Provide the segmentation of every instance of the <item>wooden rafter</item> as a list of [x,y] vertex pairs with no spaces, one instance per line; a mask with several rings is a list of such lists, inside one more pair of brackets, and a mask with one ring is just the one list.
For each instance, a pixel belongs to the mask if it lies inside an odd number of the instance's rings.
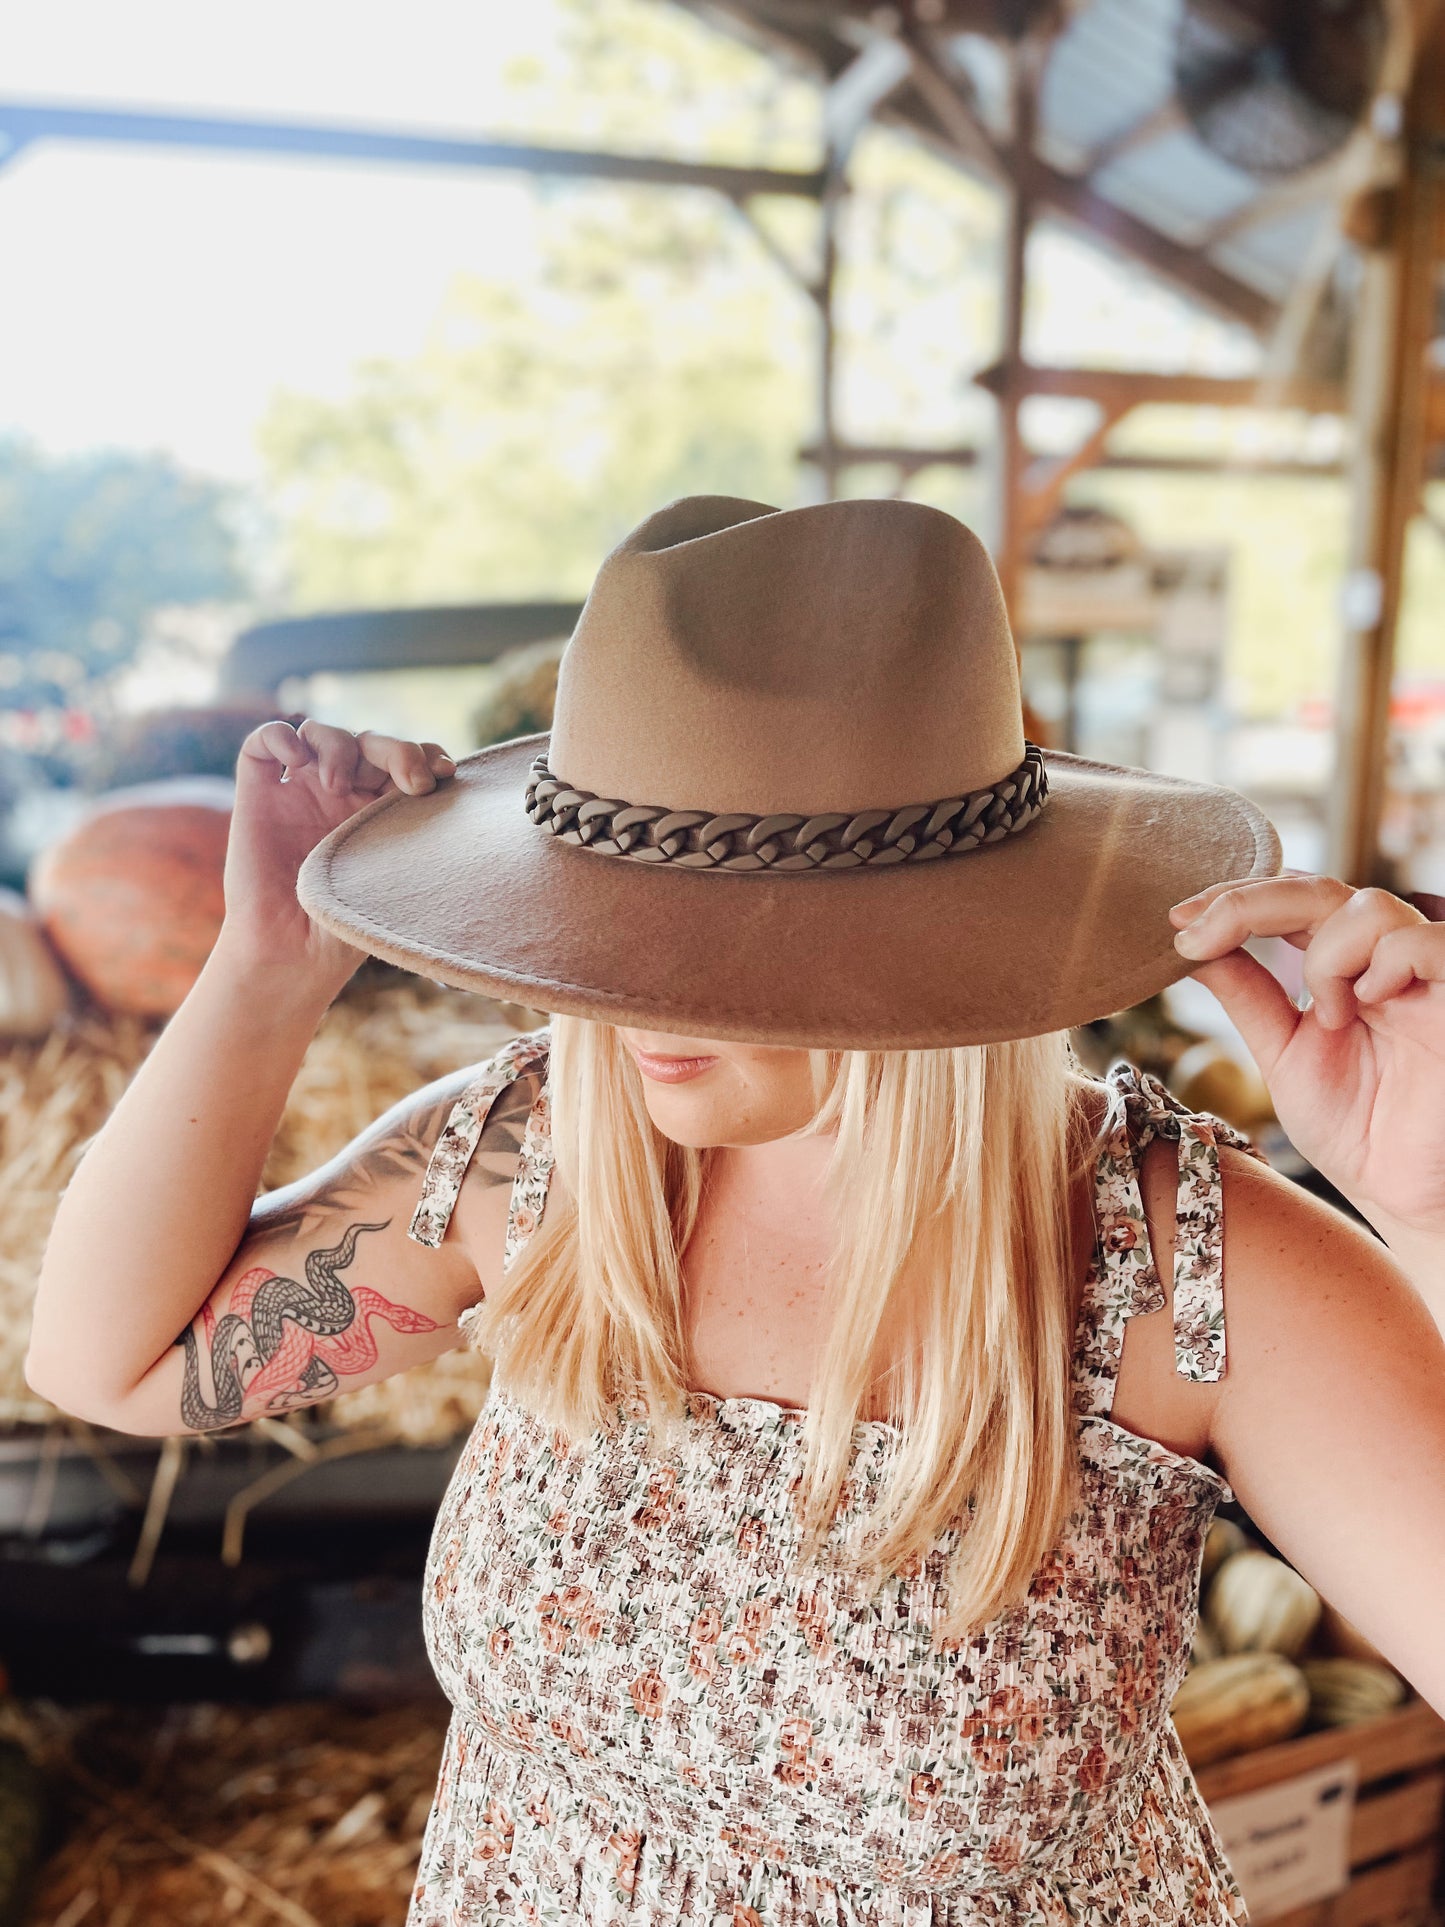
[[1049,523],[1058,510],[1067,484],[1075,475],[1100,464],[1110,435],[1129,410],[1124,404],[1103,407],[1099,420],[1075,449],[1066,455],[1030,464],[1023,473],[1024,519],[1030,532]]
[[1082,171],[1085,178],[1093,178],[1116,160],[1177,130],[1184,124],[1184,117],[1177,99],[1171,95],[1137,120],[1101,143],[1089,153]]
[[1421,7],[1418,59],[1406,103],[1398,180],[1389,194],[1389,215],[1366,250],[1352,350],[1350,394],[1354,436],[1352,507],[1343,641],[1336,704],[1336,782],[1331,793],[1328,869],[1349,883],[1393,885],[1379,848],[1397,628],[1402,596],[1406,533],[1419,507],[1425,473],[1431,385],[1429,349],[1436,324],[1438,237],[1445,214],[1445,54],[1438,6]]
[[[1282,477],[1335,478],[1345,472],[1339,459],[1269,455],[1222,459],[1217,456],[1146,450],[1113,451],[1106,447],[1091,466],[1104,470],[1137,473],[1218,475],[1226,468],[1233,473]],[[983,457],[977,446],[966,444],[928,446],[888,443],[859,443],[843,441],[836,446],[841,467],[890,467],[907,479],[933,466],[974,469],[982,465]],[[816,463],[820,451],[813,444],[799,450],[800,459]],[[1440,523],[1440,532],[1445,538],[1445,523]]]
[[[1125,409],[1147,404],[1295,408],[1314,413],[1340,413],[1345,402],[1340,384],[1313,377],[1289,376],[1267,386],[1255,377],[1218,377],[1187,372],[1167,373],[1148,371],[1058,367],[1025,362],[1017,374],[1026,393],[1086,398],[1104,408]],[[1000,363],[977,373],[975,381],[991,393],[997,393],[1005,377]]]
[[1167,237],[1100,194],[1087,180],[1064,175],[1035,155],[1027,164],[1030,190],[1042,209],[1137,262],[1165,281],[1218,314],[1259,334],[1267,331],[1277,311],[1272,299],[1242,282],[1191,247]]
[[977,114],[959,76],[953,72],[931,37],[915,29],[900,29],[898,36],[907,49],[912,66],[913,83],[946,140],[966,159],[997,181],[1004,182],[1008,177],[1012,157],[998,144]]
[[1258,194],[1201,232],[1195,244],[1202,250],[1208,251],[1255,228],[1296,213],[1303,208],[1328,202],[1337,192],[1346,172],[1346,157],[1353,142],[1316,166],[1306,169]]
[[1028,243],[1035,210],[1028,186],[1028,170],[1021,160],[1033,152],[1042,67],[1049,40],[1043,31],[1024,39],[1010,50],[1010,144],[1008,152],[1010,182],[1004,243],[999,381],[994,393],[998,406],[998,535],[993,549],[1001,586],[1017,635],[1022,579],[1028,540],[1025,474],[1027,455],[1021,432],[1021,408],[1026,397],[1024,345]]
[[[1194,249],[1170,239],[1101,195],[1086,176],[1066,175],[1032,151],[1017,155],[1000,147],[974,110],[967,94],[930,37],[913,31],[906,37],[914,64],[913,85],[934,126],[927,133],[956,160],[994,181],[1021,189],[1038,211],[1050,214],[1139,263],[1184,294],[1256,333],[1266,332],[1278,311],[1266,295],[1245,285]],[[886,109],[880,118],[921,133],[916,119],[900,104]]]
[[[1268,332],[1278,310],[1274,301],[1192,247],[1174,240],[1100,194],[1087,175],[1066,174],[1035,153],[1026,160],[1025,193],[1040,213],[1056,218],[1159,277],[1186,297],[1259,335]],[[879,122],[908,131],[964,167],[997,182],[1004,173],[1001,147],[973,109],[965,86],[936,35],[913,26],[906,31],[915,66],[911,88],[879,109]],[[889,30],[864,14],[814,0],[680,0],[714,22],[730,21],[822,64],[828,72],[837,72],[870,37]],[[975,30],[997,32],[996,9],[979,5]],[[950,23],[958,25],[957,6],[950,6]]]

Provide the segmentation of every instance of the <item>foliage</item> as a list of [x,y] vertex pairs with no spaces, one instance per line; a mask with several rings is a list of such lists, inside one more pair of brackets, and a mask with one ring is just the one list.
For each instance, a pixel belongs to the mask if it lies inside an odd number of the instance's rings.
[[517,131],[553,140],[561,127],[569,144],[608,146],[693,159],[805,169],[816,165],[818,142],[818,92],[815,80],[778,55],[710,27],[671,0],[555,0],[545,11],[538,9],[536,47],[505,70],[513,107],[509,124]]
[[232,597],[242,586],[236,546],[228,521],[229,495],[219,484],[190,476],[165,456],[118,452],[51,458],[23,439],[0,440],[0,701],[16,708],[50,709],[83,705],[134,656],[153,611],[165,605]]
[[794,452],[807,426],[809,315],[794,290],[749,273],[749,239],[732,210],[698,196],[610,190],[539,202],[540,277],[530,285],[459,277],[418,357],[363,365],[343,399],[279,395],[262,428],[261,446],[287,531],[294,601],[308,605],[564,595],[584,592],[600,557],[643,515],[680,493],[715,492],[786,501],[795,490]]

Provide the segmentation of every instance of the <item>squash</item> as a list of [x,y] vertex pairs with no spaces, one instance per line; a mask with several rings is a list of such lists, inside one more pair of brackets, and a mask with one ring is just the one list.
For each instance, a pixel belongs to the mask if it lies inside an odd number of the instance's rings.
[[1190,1664],[1196,1665],[1221,1656],[1217,1638],[1202,1615],[1197,1617],[1190,1647]]
[[1268,1651],[1293,1659],[1306,1648],[1321,1616],[1321,1598],[1289,1564],[1260,1549],[1248,1548],[1226,1559],[1215,1574],[1205,1599],[1205,1612],[1225,1654]]
[[172,1014],[190,990],[219,933],[224,915],[223,874],[234,788],[224,779],[189,776],[114,791],[33,861],[28,882],[29,897],[63,961],[97,1001],[111,1011],[155,1018]]
[[1276,1653],[1251,1652],[1202,1661],[1187,1674],[1171,1702],[1171,1716],[1188,1762],[1195,1768],[1238,1753],[1255,1750],[1294,1736],[1306,1722],[1310,1707],[1310,1689],[1300,1668]]
[[11,1039],[33,1039],[45,1035],[68,1006],[70,994],[65,977],[34,914],[22,896],[8,889],[0,889],[0,1037]]
[[1217,1515],[1212,1521],[1205,1539],[1201,1563],[1201,1587],[1206,1586],[1225,1559],[1246,1548],[1250,1542],[1241,1527],[1235,1521]]
[[1403,1702],[1407,1689],[1398,1674],[1384,1664],[1344,1657],[1324,1657],[1303,1660],[1300,1666],[1310,1690],[1310,1719],[1321,1726],[1343,1726],[1388,1713]]
[[1263,1078],[1252,1060],[1245,1060],[1228,1051],[1215,1038],[1207,1038],[1185,1050],[1171,1068],[1169,1082],[1174,1093],[1189,1109],[1209,1113],[1242,1131],[1275,1118],[1271,1099]]

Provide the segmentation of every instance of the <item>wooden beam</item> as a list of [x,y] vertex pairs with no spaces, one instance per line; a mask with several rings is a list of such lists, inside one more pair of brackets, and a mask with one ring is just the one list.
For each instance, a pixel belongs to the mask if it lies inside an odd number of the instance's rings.
[[1000,383],[994,391],[998,406],[997,536],[993,555],[1016,638],[1020,627],[1022,582],[1029,531],[1024,476],[1028,455],[1022,439],[1020,417],[1026,393],[1024,348],[1027,290],[1027,250],[1035,209],[1029,186],[1029,170],[1022,160],[1034,151],[1043,60],[1048,41],[1042,32],[1022,39],[1010,49],[1010,190],[1007,203],[1002,273]]
[[[1258,333],[1268,329],[1276,313],[1276,304],[1205,258],[1199,251],[1171,240],[1099,194],[1088,177],[1067,176],[1030,151],[1024,160],[1001,148],[975,112],[930,38],[914,30],[903,35],[913,60],[913,87],[938,126],[937,141],[951,151],[951,157],[1024,195],[1041,212],[1046,212],[1137,261],[1191,299]],[[921,131],[901,107],[888,110],[879,117]],[[1090,172],[1099,163],[1091,157]]]
[[1100,419],[1073,451],[1066,455],[1042,462],[1036,461],[1025,470],[1023,478],[1025,519],[1030,533],[1045,526],[1058,510],[1067,484],[1075,475],[1099,464],[1104,455],[1108,437],[1128,410],[1122,406],[1102,409]]
[[145,113],[110,108],[11,100],[0,102],[0,162],[41,140],[158,145],[237,153],[266,153],[408,165],[528,172],[539,175],[605,179],[654,185],[707,187],[731,196],[773,193],[818,200],[825,190],[824,173],[682,161],[669,158],[498,141],[407,134],[366,128],[294,122],[261,122],[224,117]]
[[1268,329],[1277,310],[1274,301],[1224,271],[1194,249],[1172,240],[1106,199],[1086,181],[1063,175],[1035,156],[1029,168],[1031,193],[1041,208],[1141,264],[1191,298],[1200,301],[1225,318],[1261,334]]
[[[1273,456],[1243,458],[1145,451],[1105,451],[1090,466],[1103,470],[1127,472],[1252,477],[1338,478],[1346,472],[1338,460]],[[982,459],[979,448],[968,444],[922,447],[911,444],[838,442],[835,453],[841,467],[878,466],[895,468],[908,478],[934,465],[967,469],[979,467]],[[810,444],[799,451],[800,460],[817,461],[819,450]]]
[[929,36],[914,29],[900,29],[899,37],[910,57],[913,85],[949,143],[963,156],[997,183],[1008,182],[1011,161],[977,115],[958,77],[952,73]]
[[[1100,195],[1086,177],[1063,174],[1036,155],[1029,160],[1025,190],[1038,207],[1157,276],[1187,298],[1258,334],[1268,330],[1277,309],[1273,300],[1186,245],[1173,240]],[[906,34],[916,64],[912,89],[879,109],[878,120],[918,138],[953,162],[998,183],[1004,168],[998,143],[974,113],[928,34],[910,28]],[[769,0],[768,20],[761,23],[745,0],[680,0],[690,9],[716,21],[724,17],[748,34],[766,33],[775,45],[803,53],[826,68],[834,63],[822,53],[829,41],[853,50],[885,29],[864,16],[829,11],[812,0]],[[994,10],[981,5],[973,10],[982,32],[997,31],[985,23]],[[958,0],[950,0],[949,19],[953,26],[970,24],[958,11]],[[1077,10],[1078,0],[1064,0],[1063,13]],[[900,26],[907,9],[898,7]],[[941,74],[948,92],[936,84]]]
[[[1149,404],[1248,407],[1298,408],[1313,413],[1340,413],[1344,405],[1343,391],[1338,383],[1311,377],[1217,377],[1182,371],[1178,373],[1061,367],[1024,363],[1018,374],[1026,394],[1063,395],[1091,400],[1104,408],[1130,408]],[[974,382],[997,395],[1006,377],[1001,362],[977,372]]]
[[1138,119],[1101,143],[1089,153],[1083,171],[1085,178],[1094,177],[1114,161],[1177,130],[1186,124],[1182,109],[1176,97],[1172,95]]
[[1323,161],[1266,189],[1202,231],[1197,237],[1196,246],[1206,252],[1244,232],[1295,213],[1304,207],[1325,202],[1333,198],[1348,173],[1345,158],[1353,146],[1373,137],[1357,133],[1346,146]]
[[1381,245],[1366,251],[1352,345],[1353,505],[1344,600],[1345,624],[1336,701],[1336,779],[1332,789],[1327,848],[1329,872],[1354,885],[1394,884],[1379,843],[1406,532],[1418,506],[1426,467],[1430,372],[1427,355],[1435,324],[1437,236],[1445,192],[1445,50],[1438,33],[1424,35],[1406,103],[1399,172]]

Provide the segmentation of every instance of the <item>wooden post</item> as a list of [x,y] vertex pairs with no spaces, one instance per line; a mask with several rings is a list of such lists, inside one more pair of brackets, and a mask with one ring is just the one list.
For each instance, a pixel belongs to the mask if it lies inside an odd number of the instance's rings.
[[836,408],[837,337],[835,315],[835,297],[838,260],[838,224],[841,199],[846,189],[846,158],[830,145],[825,173],[825,186],[820,202],[820,247],[818,280],[812,291],[819,317],[818,360],[818,446],[822,500],[835,500],[842,463],[838,447]]
[[1335,773],[1327,829],[1327,872],[1358,886],[1390,884],[1379,842],[1406,532],[1420,505],[1431,372],[1427,355],[1435,324],[1438,234],[1445,167],[1445,52],[1437,32],[1425,35],[1406,102],[1399,179],[1369,196],[1357,219],[1356,238],[1362,243],[1363,274],[1351,344],[1352,505],[1348,567],[1342,600],[1344,631],[1337,684]]
[[1026,38],[1012,48],[1010,182],[1004,247],[998,401],[998,526],[995,560],[1018,647],[1022,578],[1026,549],[1024,486],[1025,451],[1019,427],[1024,397],[1024,334],[1027,286],[1026,255],[1034,208],[1030,189],[1037,103],[1038,63],[1036,46]]
[[820,227],[817,276],[807,289],[818,311],[817,467],[823,500],[835,499],[840,475],[847,463],[838,441],[836,403],[837,340],[835,298],[839,256],[838,234],[841,211],[848,188],[847,171],[852,151],[875,109],[895,91],[910,69],[908,50],[883,35],[871,40],[850,64],[829,83],[823,101],[824,147],[823,185],[819,203]]

